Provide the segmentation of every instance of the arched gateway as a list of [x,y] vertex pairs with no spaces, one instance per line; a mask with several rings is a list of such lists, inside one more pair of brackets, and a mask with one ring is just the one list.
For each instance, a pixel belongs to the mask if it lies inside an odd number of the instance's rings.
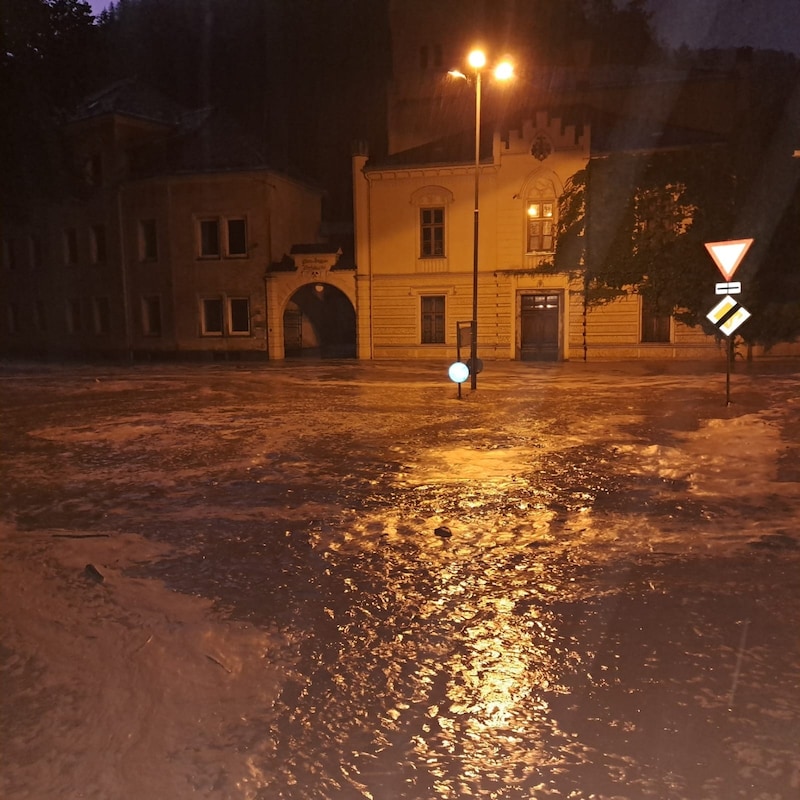
[[272,265],[266,276],[267,287],[269,358],[276,359],[303,357],[334,358],[356,358],[355,268],[340,265],[341,250],[327,245],[309,245],[295,245],[290,254],[282,262]]

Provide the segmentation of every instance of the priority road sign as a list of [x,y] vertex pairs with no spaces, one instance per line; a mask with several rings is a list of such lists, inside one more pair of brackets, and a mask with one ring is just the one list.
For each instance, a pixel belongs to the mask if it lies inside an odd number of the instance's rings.
[[729,295],[725,295],[721,301],[707,314],[707,318],[718,327],[721,332],[727,336],[729,336],[745,321],[752,315],[748,311]]

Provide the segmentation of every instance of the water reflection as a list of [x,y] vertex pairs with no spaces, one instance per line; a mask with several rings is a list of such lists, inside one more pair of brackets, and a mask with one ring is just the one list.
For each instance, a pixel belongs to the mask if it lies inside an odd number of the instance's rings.
[[[557,643],[553,618],[546,605],[553,586],[543,579],[542,557],[523,540],[498,546],[491,535],[484,538],[473,535],[445,543],[408,523],[408,516],[385,514],[380,518],[385,530],[379,537],[355,524],[343,538],[321,532],[315,546],[326,549],[326,559],[337,573],[346,574],[345,584],[350,603],[338,624],[340,645],[333,678],[343,693],[336,700],[375,710],[374,729],[353,723],[349,739],[363,744],[344,765],[351,786],[361,785],[364,797],[513,797],[515,792],[536,784],[541,766],[557,760],[559,749],[570,741],[551,717],[551,698],[565,691],[562,672],[575,668]],[[320,733],[318,715],[313,726]]]

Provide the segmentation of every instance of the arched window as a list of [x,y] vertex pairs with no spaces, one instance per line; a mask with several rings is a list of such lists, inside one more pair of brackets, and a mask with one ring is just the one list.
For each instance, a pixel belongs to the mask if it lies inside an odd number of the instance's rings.
[[555,188],[552,182],[546,179],[540,179],[532,182],[524,196],[525,232],[525,249],[526,253],[552,252],[554,248],[554,231],[557,209],[557,201]]

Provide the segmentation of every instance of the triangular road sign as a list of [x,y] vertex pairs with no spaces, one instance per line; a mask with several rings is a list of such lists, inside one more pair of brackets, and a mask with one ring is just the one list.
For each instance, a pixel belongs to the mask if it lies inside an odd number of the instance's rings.
[[747,239],[733,240],[710,243],[705,243],[706,248],[717,266],[724,277],[729,281],[738,267],[747,251],[754,241],[751,237]]

